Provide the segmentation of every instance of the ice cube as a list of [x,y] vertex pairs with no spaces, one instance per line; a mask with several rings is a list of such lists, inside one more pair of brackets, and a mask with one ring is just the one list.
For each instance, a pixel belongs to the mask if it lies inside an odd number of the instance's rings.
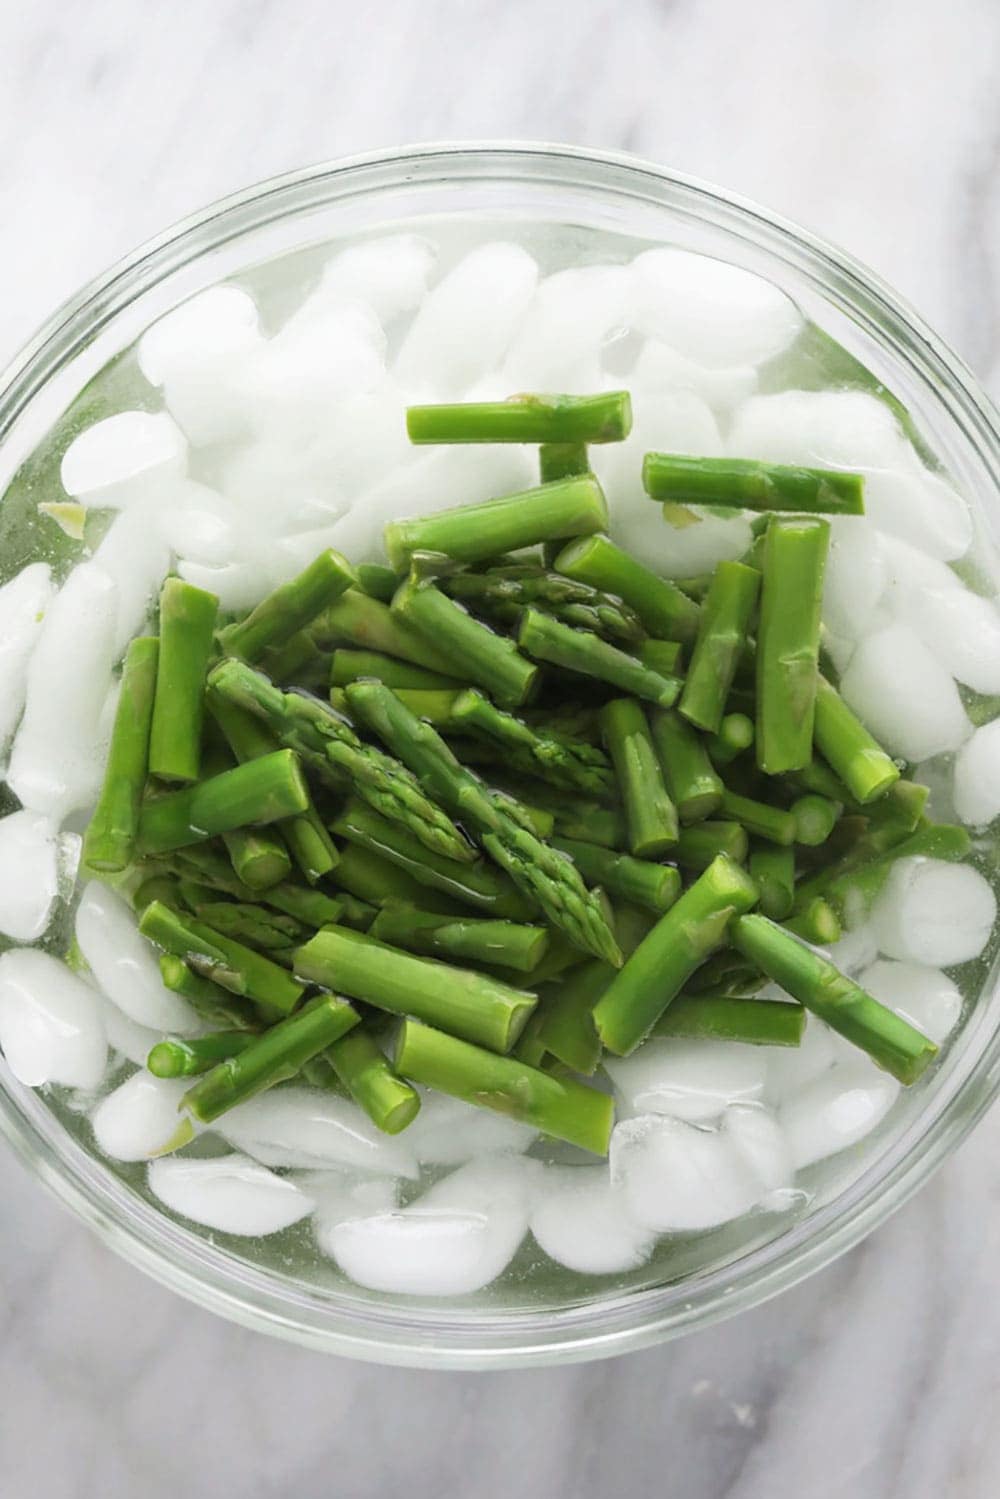
[[258,347],[260,340],[257,306],[249,293],[234,285],[220,284],[196,294],[153,323],[142,336],[136,349],[140,370],[151,384],[161,386],[174,375],[187,373],[193,366],[210,363],[222,357],[244,359]]
[[976,827],[986,826],[1000,815],[1000,718],[977,729],[959,751],[954,767],[954,800],[956,812],[962,821]]
[[767,1075],[765,1093],[766,1102],[773,1107],[779,1105],[802,1088],[831,1069],[837,1056],[836,1039],[828,1027],[814,1015],[807,1015],[802,1040],[797,1048],[767,1047]]
[[859,644],[841,680],[841,691],[846,701],[889,752],[915,763],[945,751],[957,749],[971,730],[953,678],[909,626],[897,622],[873,633]]
[[100,734],[102,714],[112,680],[112,667],[117,654],[118,590],[106,573],[92,562],[76,566],[49,607],[28,668],[25,711],[13,743],[8,780],[23,805],[58,820],[96,798],[104,766]]
[[243,1156],[231,1155],[207,1160],[167,1159],[150,1162],[147,1178],[150,1191],[175,1213],[211,1229],[230,1234],[251,1237],[261,1237],[281,1231],[308,1215],[313,1209],[313,1201],[292,1182],[277,1175]]
[[692,1122],[718,1117],[729,1103],[759,1099],[763,1092],[767,1066],[766,1049],[737,1042],[709,1040],[652,1039],[625,1059],[606,1056],[604,1064],[625,1109],[631,1115],[666,1114]]
[[30,942],[38,939],[46,929],[58,891],[59,857],[56,830],[45,816],[29,810],[20,810],[0,819],[0,932],[18,941]]
[[712,1228],[750,1211],[760,1194],[760,1185],[730,1139],[715,1130],[709,1130],[669,1116],[645,1115],[619,1122],[613,1130],[610,1152],[611,1182],[621,1193],[627,1210],[636,1222],[654,1232],[697,1231]]
[[77,912],[75,932],[80,948],[101,991],[134,1021],[153,1030],[185,1036],[202,1033],[204,1026],[196,1011],[180,996],[167,989],[162,982],[155,949],[139,931],[134,914],[118,894],[99,882],[91,881],[86,886]]
[[528,1125],[442,1094],[421,1090],[421,1109],[405,1133],[405,1139],[422,1165],[457,1166],[480,1155],[499,1152],[524,1153],[537,1137],[537,1132]]
[[855,470],[882,470],[905,463],[908,455],[913,458],[890,407],[876,397],[860,391],[789,391],[752,397],[735,414],[727,448],[734,456],[764,459],[772,462]]
[[878,529],[916,547],[935,559],[952,560],[964,555],[972,541],[972,521],[966,502],[946,480],[926,469],[906,448],[903,457],[895,468],[867,472],[865,483],[865,502],[867,515]]
[[518,330],[534,294],[538,276],[537,264],[525,250],[514,243],[496,242],[478,246],[463,257],[429,293],[415,315],[396,359],[395,374],[402,383],[432,390],[436,398],[457,397],[470,384],[502,361]]
[[308,1169],[327,1167],[359,1168],[378,1174],[416,1179],[418,1172],[415,1157],[405,1137],[392,1137],[378,1131],[353,1102],[315,1088],[297,1086],[259,1095],[228,1111],[216,1127],[232,1145],[268,1165]]
[[161,530],[161,508],[157,501],[153,504],[138,504],[116,516],[95,552],[93,560],[113,581],[118,591],[117,624],[114,643],[115,655],[121,654],[133,636],[142,632],[147,623],[163,582],[170,569],[170,552]]
[[831,1069],[809,1083],[782,1104],[778,1117],[790,1145],[793,1163],[798,1170],[858,1143],[884,1119],[899,1094],[900,1084],[887,1074],[880,1072],[865,1059],[839,1062]]
[[632,371],[625,384],[650,391],[661,391],[665,394],[677,392],[690,392],[706,402],[713,412],[728,412],[754,394],[759,383],[756,368],[749,364],[724,368],[710,368],[682,355],[665,343],[652,339],[643,342]]
[[131,1019],[114,1003],[102,995],[103,1006],[102,1012],[109,1046],[122,1058],[144,1069],[149,1053],[153,1047],[164,1038],[164,1033],[139,1024]]
[[386,1177],[368,1180],[334,1171],[297,1171],[292,1179],[314,1201],[313,1226],[318,1245],[324,1253],[331,1254],[330,1241],[333,1232],[340,1224],[356,1219],[392,1212],[399,1206],[399,1186],[395,1180]]
[[838,517],[831,520],[831,539],[825,575],[822,609],[823,624],[835,634],[854,643],[867,633],[881,602],[887,583],[887,566],[881,550],[878,532],[862,517]]
[[721,1134],[732,1146],[740,1160],[756,1182],[761,1197],[788,1187],[793,1182],[794,1172],[788,1141],[775,1115],[767,1108],[757,1105],[734,1105],[727,1109],[722,1119]]
[[989,694],[1000,692],[1000,615],[994,602],[961,587],[950,586],[945,590],[923,588],[919,590],[900,589],[896,600],[899,616],[922,640],[937,660],[954,678],[978,692]]
[[538,1244],[550,1258],[572,1270],[587,1274],[609,1274],[633,1269],[646,1262],[652,1252],[654,1237],[650,1231],[632,1221],[626,1209],[620,1192],[611,1186],[607,1167],[602,1165],[570,1168],[548,1167],[530,1219],[530,1228]]
[[880,550],[886,562],[889,585],[888,601],[895,612],[899,613],[907,594],[917,594],[925,590],[945,593],[964,589],[964,585],[953,569],[945,562],[933,557],[895,536],[883,535],[880,541]]
[[845,933],[838,942],[827,949],[830,959],[841,972],[853,976],[872,964],[878,956],[878,945],[876,936],[869,923],[864,923]]
[[872,923],[882,955],[936,967],[949,967],[978,957],[988,942],[996,916],[996,898],[986,879],[970,866],[923,858],[907,858],[896,862],[872,910]]
[[642,333],[662,340],[687,358],[714,369],[761,364],[792,344],[803,326],[802,314],[791,300],[774,284],[743,268],[709,257],[670,246],[642,252],[631,264],[631,323]]
[[53,595],[50,566],[44,563],[33,563],[24,568],[0,589],[0,754],[7,745],[16,727],[24,706],[30,656],[41,632],[46,611]]
[[107,1045],[99,997],[91,987],[56,958],[36,949],[11,949],[0,956],[0,1047],[11,1071],[20,1082],[33,1088],[53,1083],[89,1091],[98,1086],[105,1072]]
[[360,496],[397,469],[417,461],[419,452],[410,444],[406,428],[406,398],[395,382],[384,380],[374,388],[341,402],[332,417],[330,428],[314,455],[315,472],[323,481],[323,493],[330,491],[340,499],[342,506],[355,503]]
[[943,1042],[953,1029],[961,1015],[962,1001],[959,989],[940,969],[910,962],[879,960],[864,970],[858,981],[862,987],[937,1043]]
[[187,444],[183,434],[168,414],[141,411],[124,411],[98,421],[74,438],[63,456],[60,473],[63,487],[67,494],[89,508],[125,508],[134,502],[155,498],[185,474],[187,466]]
[[384,324],[403,313],[417,307],[426,292],[437,254],[434,244],[426,238],[415,234],[403,233],[381,237],[350,246],[334,256],[324,268],[318,294],[325,299],[359,299],[367,303]]
[[188,480],[162,506],[158,517],[160,533],[169,549],[179,556],[207,566],[224,567],[232,561],[237,552],[240,517],[238,509],[230,499],[208,486]]
[[522,391],[584,390],[595,386],[594,378],[583,384],[581,371],[597,371],[603,346],[616,334],[625,330],[628,275],[623,266],[591,265],[561,270],[541,280],[507,356],[502,376],[506,396]]
[[110,1158],[125,1161],[146,1160],[163,1151],[179,1147],[192,1139],[196,1130],[188,1116],[179,1112],[180,1099],[191,1085],[191,1078],[162,1079],[140,1069],[118,1086],[97,1105],[91,1116],[91,1125],[98,1148]]
[[316,439],[326,432],[339,403],[379,384],[384,374],[385,335],[375,315],[363,303],[351,301],[315,308],[301,308],[265,346],[250,368],[251,402],[255,431],[289,445]]

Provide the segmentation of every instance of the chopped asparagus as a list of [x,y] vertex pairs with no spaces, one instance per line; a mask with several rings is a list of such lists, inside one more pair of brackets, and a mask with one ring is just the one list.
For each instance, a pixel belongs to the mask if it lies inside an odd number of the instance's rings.
[[814,732],[817,748],[844,783],[854,800],[863,805],[870,803],[881,797],[899,778],[899,768],[856,717],[833,686],[820,674],[817,683]]
[[632,423],[630,396],[625,390],[583,396],[523,394],[502,401],[410,406],[407,410],[407,432],[413,443],[604,443],[620,441],[629,435]]
[[619,853],[590,842],[557,836],[552,839],[553,846],[572,858],[586,881],[605,890],[611,895],[657,913],[665,912],[679,897],[681,885],[680,876],[674,867]]
[[642,474],[645,491],[652,499],[671,504],[719,507],[766,512],[777,511],[831,515],[860,515],[864,513],[864,477],[859,473],[767,463],[752,459],[692,457],[678,454],[650,452],[645,455]]
[[756,745],[758,766],[769,775],[803,769],[811,758],[818,671],[820,609],[830,530],[829,522],[807,518],[785,519],[772,517],[765,536],[762,563],[763,578],[757,646],[757,700]]
[[248,762],[195,785],[146,801],[140,814],[137,845],[144,854],[165,853],[243,827],[269,824],[304,811],[310,799],[297,756],[287,749]]
[[607,640],[623,646],[639,646],[645,634],[637,613],[614,596],[530,562],[496,566],[482,572],[459,572],[443,577],[439,584],[447,594],[470,609],[494,622],[508,626],[517,624],[526,608],[536,608],[568,625],[589,630]]
[[636,612],[646,630],[654,637],[685,642],[693,641],[698,628],[699,607],[676,585],[664,579],[612,543],[606,535],[597,534],[572,542],[559,553],[554,564],[556,571],[618,597]]
[[516,717],[496,707],[478,691],[468,690],[457,696],[452,705],[450,724],[499,746],[512,770],[536,776],[555,785],[606,798],[614,790],[614,779],[610,764],[602,751],[594,746],[564,734],[555,734],[532,728]]
[[796,836],[796,820],[793,813],[736,793],[727,787],[723,791],[720,810],[723,817],[741,824],[750,835],[784,846],[792,845]]
[[748,834],[739,821],[707,821],[680,829],[677,846],[672,855],[681,867],[700,871],[706,869],[722,853],[737,863],[742,863],[746,858],[749,845]]
[[673,705],[680,690],[679,679],[662,676],[635,657],[627,654],[591,632],[575,629],[535,610],[528,609],[523,615],[517,634],[518,645],[533,659],[606,682],[632,695],[665,707]]
[[148,756],[150,773],[163,779],[186,782],[197,782],[200,772],[205,677],[212,651],[218,604],[216,596],[173,577],[166,580],[160,595],[160,640]]
[[651,1035],[659,1038],[722,1039],[753,1045],[799,1046],[802,1038],[806,1013],[800,1004],[721,995],[682,995],[675,999],[653,1028]]
[[140,931],[166,952],[182,959],[199,974],[212,980],[233,993],[283,1013],[289,1013],[302,997],[305,988],[280,967],[261,954],[192,919],[186,919],[157,902],[152,902],[143,913],[139,925]]
[[354,570],[341,553],[328,549],[320,554],[298,575],[269,594],[241,621],[228,626],[219,633],[219,642],[226,654],[238,656],[251,663],[260,661],[266,650],[281,648],[358,580]]
[[420,1109],[420,1098],[415,1089],[397,1075],[368,1029],[360,1026],[353,1029],[332,1044],[323,1054],[350,1095],[380,1130],[389,1134],[398,1134],[410,1124]]
[[734,560],[719,563],[702,607],[698,631],[679,707],[685,718],[698,727],[711,733],[719,730],[738,663],[746,647],[748,630],[760,587],[760,573]]
[[808,847],[816,847],[826,842],[839,819],[842,809],[840,804],[818,795],[810,793],[796,800],[789,809],[796,823],[795,842]]
[[172,1078],[202,1074],[224,1060],[245,1051],[257,1038],[251,1033],[246,1031],[216,1032],[197,1038],[167,1038],[152,1047],[147,1058],[147,1070],[155,1076],[162,1078]]
[[794,904],[795,870],[795,857],[791,847],[766,844],[752,849],[749,861],[749,871],[760,892],[759,903],[761,912],[773,920],[780,921],[789,916]]
[[338,648],[332,656],[331,687],[343,687],[355,681],[370,678],[377,680],[394,689],[406,689],[420,691],[458,691],[463,686],[461,680],[376,651],[347,648]]
[[660,710],[653,713],[651,723],[653,741],[669,794],[676,808],[680,822],[685,825],[704,820],[720,807],[724,789],[722,781],[714,769],[703,740],[685,719],[675,710]]
[[735,712],[725,714],[720,723],[718,731],[708,738],[708,751],[714,763],[718,766],[727,765],[752,746],[754,739],[754,721],[744,713]]
[[614,766],[627,820],[630,852],[637,858],[655,859],[667,853],[676,844],[678,836],[677,811],[666,788],[648,722],[641,704],[630,698],[614,699],[603,708],[601,718],[605,743]]
[[424,637],[449,654],[458,675],[483,688],[505,705],[518,706],[529,699],[537,684],[538,668],[520,654],[512,640],[496,633],[485,624],[475,619],[458,603],[433,585],[408,582],[399,589],[393,600],[392,612]]
[[84,836],[82,857],[85,868],[98,873],[116,873],[125,870],[134,859],[143,793],[148,773],[149,747],[157,673],[159,642],[157,638],[141,637],[132,640],[125,655],[120,692],[100,797]]
[[419,909],[407,903],[391,902],[383,905],[370,930],[370,936],[391,946],[399,947],[427,956],[456,961],[496,965],[530,975],[537,967],[549,946],[549,936],[545,927],[479,917],[442,915]]

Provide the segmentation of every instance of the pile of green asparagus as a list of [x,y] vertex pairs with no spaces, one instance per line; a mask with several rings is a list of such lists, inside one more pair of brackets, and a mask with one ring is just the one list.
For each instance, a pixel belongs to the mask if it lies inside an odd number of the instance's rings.
[[[159,634],[129,646],[103,791],[84,841],[85,869],[126,892],[159,956],[164,985],[187,999],[211,1029],[196,1038],[164,1038],[147,1058],[155,1076],[192,1078],[181,1110],[206,1125],[243,1100],[293,1077],[350,1095],[381,1131],[402,1131],[419,1111],[418,1083],[508,1115],[600,1155],[608,1150],[613,1101],[589,1083],[605,1051],[626,1056],[651,1036],[718,1038],[795,1047],[810,1010],[905,1084],[917,1080],[935,1056],[935,1044],[840,973],[820,951],[867,910],[897,859],[916,854],[961,860],[969,847],[964,830],[927,821],[925,788],[906,778],[844,702],[822,654],[820,606],[832,515],[863,512],[862,478],[853,474],[651,452],[644,461],[645,491],[667,509],[759,510],[751,552],[697,579],[668,582],[610,540],[607,501],[589,466],[589,445],[624,439],[632,421],[626,392],[409,408],[413,442],[539,443],[538,488],[385,526],[386,566],[354,566],[331,549],[242,618],[220,620],[215,597],[172,576],[159,597]],[[787,1003],[758,997],[769,980],[782,986]]]

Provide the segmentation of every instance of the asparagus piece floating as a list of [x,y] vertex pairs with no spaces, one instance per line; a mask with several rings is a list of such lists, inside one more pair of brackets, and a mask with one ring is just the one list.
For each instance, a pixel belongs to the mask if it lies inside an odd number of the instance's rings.
[[[459,691],[463,684],[459,679],[393,657],[380,652],[346,648],[339,648],[332,654],[331,687],[343,687],[355,681],[369,678],[377,680],[394,689],[406,689],[418,691]],[[393,589],[394,594],[399,584],[397,580]]]
[[676,701],[681,685],[677,678],[663,677],[635,657],[627,654],[592,632],[575,629],[535,610],[528,609],[523,615],[517,634],[518,644],[527,654],[535,659],[609,683],[622,691],[668,708]]
[[669,453],[649,452],[644,457],[642,475],[645,491],[652,499],[673,504],[707,506],[766,512],[777,511],[831,515],[864,515],[864,478],[859,473],[766,463],[751,459],[694,457]]
[[828,867],[797,886],[796,909],[805,909],[817,895],[826,899],[848,927],[856,925],[871,906],[897,860],[910,857],[928,857],[956,863],[967,857],[971,846],[969,835],[963,827],[945,824],[927,824],[883,853],[870,858],[858,860],[848,855],[841,863]]
[[927,786],[912,781],[900,780],[895,782],[877,802],[869,804],[867,808],[867,827],[863,839],[863,848],[873,854],[886,852],[914,831],[924,815],[930,791]]
[[223,901],[198,902],[194,909],[200,920],[222,935],[243,943],[253,949],[274,955],[301,944],[309,934],[309,929],[293,918],[258,905]]
[[543,927],[468,916],[442,915],[418,909],[407,903],[385,903],[370,930],[370,936],[391,946],[403,948],[427,956],[457,961],[497,965],[524,973],[532,973],[549,947],[548,931]]
[[848,789],[830,767],[821,760],[814,757],[807,766],[798,771],[791,773],[785,778],[787,785],[802,794],[815,794],[845,805],[852,803],[853,799]]
[[680,829],[677,846],[671,853],[681,867],[701,871],[707,869],[718,855],[725,855],[737,864],[746,861],[749,844],[748,833],[738,821],[717,820],[704,822]]
[[680,642],[664,640],[650,637],[641,642],[637,652],[640,661],[664,677],[677,676],[681,674],[682,666],[683,648]]
[[191,787],[184,788],[145,803],[139,816],[138,846],[145,855],[168,852],[245,826],[269,824],[304,811],[310,799],[297,756],[287,748],[231,769]]
[[504,625],[517,624],[525,608],[534,607],[568,625],[589,630],[612,642],[622,645],[639,645],[645,632],[637,614],[614,596],[531,563],[515,563],[479,572],[458,572],[441,579],[441,587],[447,594],[475,612]]
[[554,992],[542,995],[538,1012],[537,1038],[542,1050],[582,1075],[591,1076],[596,1070],[602,1054],[602,1047],[593,1019],[593,1008],[610,983],[616,971],[596,958],[585,963],[571,972]]
[[276,1024],[239,1055],[226,1059],[200,1078],[182,1099],[182,1106],[203,1124],[211,1123],[231,1108],[278,1083],[297,1076],[306,1062],[325,1050],[360,1022],[360,1016],[349,1003],[331,993],[313,998],[296,1014]]
[[140,914],[153,900],[159,900],[172,909],[184,910],[185,902],[180,882],[166,873],[150,875],[136,888],[131,897],[132,908]]
[[601,1156],[607,1153],[614,1116],[612,1098],[569,1077],[561,1078],[526,1065],[513,1057],[502,1057],[409,1019],[401,1026],[395,1052],[395,1067],[402,1075],[478,1106],[489,1108],[535,1127],[541,1131]]
[[718,732],[737,667],[747,643],[747,634],[760,587],[761,575],[755,569],[734,561],[724,561],[719,564],[702,607],[699,627],[680,703],[680,711],[692,724],[711,733]]
[[880,797],[899,779],[899,768],[852,712],[833,686],[820,674],[817,685],[814,732],[817,748],[847,787],[852,797],[860,804],[866,805]]
[[406,875],[405,888],[418,892],[413,899],[392,890],[399,882],[393,879],[382,900],[402,899],[410,904],[427,908],[422,886],[438,891],[460,905],[471,906],[495,919],[520,921],[531,918],[535,911],[534,904],[526,899],[505,875],[481,859],[465,863],[430,854],[419,841],[396,824],[390,823],[355,798],[347,802],[332,825],[337,836],[374,853]]
[[784,928],[805,941],[818,946],[829,946],[839,941],[842,934],[842,926],[836,911],[830,903],[822,898],[815,898],[781,923]]
[[256,1032],[260,1027],[260,1016],[248,1007],[237,1002],[229,991],[189,968],[182,958],[172,953],[161,953],[159,959],[161,977],[166,988],[184,997],[205,1021],[227,1030],[238,1029]]
[[534,994],[507,984],[487,974],[403,952],[362,933],[329,926],[294,953],[294,971],[302,977],[399,1015],[411,1015],[497,1051],[506,1052],[514,1044],[537,1001]]
[[403,900],[447,914],[459,914],[463,908],[460,903],[417,881],[403,869],[362,844],[349,844],[343,851],[334,877],[338,886],[338,899],[352,900],[366,910],[366,921],[350,919],[347,906],[340,922],[366,931],[385,901]]
[[100,797],[84,835],[83,862],[86,868],[97,873],[117,873],[127,868],[134,859],[142,798],[147,778],[150,734],[156,685],[159,640],[150,636],[132,639],[125,656],[120,692]]
[[543,442],[539,449],[539,475],[543,484],[562,479],[589,473],[590,469],[589,457],[585,443],[574,441],[566,442]]
[[556,395],[520,394],[502,401],[410,406],[407,410],[407,431],[412,443],[604,443],[620,441],[628,436],[632,425],[631,401],[627,390],[585,395]]
[[359,683],[347,689],[352,708],[374,732],[388,744],[441,802],[473,832],[491,858],[508,874],[520,891],[539,906],[549,921],[580,947],[615,964],[621,959],[601,898],[587,888],[573,864],[530,831],[516,803],[498,793],[489,793],[477,777],[462,766],[447,745],[431,726],[415,718],[389,689],[373,683]]
[[704,820],[720,807],[724,789],[722,781],[714,769],[703,741],[687,721],[673,710],[657,711],[652,716],[652,737],[669,794],[676,808],[681,824],[688,824]]
[[804,768],[811,758],[818,671],[820,609],[830,532],[829,522],[806,518],[786,519],[777,517],[771,519],[765,536],[762,562],[763,578],[757,646],[757,698],[756,747],[759,769],[771,775]]
[[357,586],[366,594],[385,603],[388,603],[399,584],[400,578],[388,567],[381,564],[362,563],[356,566]]
[[659,914],[667,911],[680,895],[681,881],[678,872],[673,866],[660,864],[618,853],[590,842],[556,836],[552,840],[552,846],[571,857],[588,884],[599,886],[612,895]]
[[720,767],[729,764],[754,743],[754,721],[744,713],[734,712],[723,715],[718,732],[710,736],[708,743],[708,751],[713,762]]
[[724,943],[730,919],[750,909],[757,902],[757,888],[746,872],[727,858],[720,855],[657,923],[612,981],[594,1009],[594,1022],[603,1045],[617,1055],[626,1055],[638,1046],[699,965]]
[[245,828],[222,834],[222,841],[228,852],[234,873],[239,881],[256,893],[264,892],[271,886],[286,879],[291,871],[291,859],[279,833],[265,829]]
[[199,778],[201,737],[204,711],[204,681],[212,651],[218,606],[218,598],[176,578],[167,578],[159,597],[160,641],[149,747],[149,771],[162,779],[191,782]]
[[302,997],[304,986],[296,981],[282,968],[261,954],[192,919],[186,919],[157,902],[152,902],[143,913],[139,925],[140,931],[164,951],[182,959],[200,975],[211,979],[231,992],[283,1013],[289,1013]]
[[392,612],[449,654],[457,672],[467,680],[484,688],[504,704],[514,706],[524,703],[537,685],[538,669],[521,655],[511,640],[496,633],[483,623],[475,619],[458,603],[432,585],[408,582],[397,591],[392,604]]
[[773,920],[780,921],[789,916],[794,905],[795,869],[795,859],[792,847],[765,846],[754,848],[750,855],[749,872],[759,890],[759,904],[761,912]]
[[571,543],[560,552],[554,564],[557,572],[618,597],[637,614],[646,630],[655,637],[684,642],[692,642],[698,629],[699,606],[676,585],[664,579],[613,544],[606,535],[593,535]]
[[[196,880],[203,885],[231,896],[239,902],[252,903],[256,894],[235,876],[228,862],[209,846],[202,845],[179,850],[171,858],[168,867],[183,878]],[[340,919],[343,903],[323,892],[303,887],[291,881],[282,881],[261,894],[260,899],[266,904],[293,917],[307,925],[318,927]]]
[[256,1036],[246,1031],[216,1032],[196,1039],[169,1038],[154,1045],[148,1055],[146,1065],[149,1072],[160,1078],[171,1078],[198,1075],[208,1071],[219,1062],[239,1054],[255,1042]]
[[243,620],[228,626],[219,633],[219,642],[226,654],[238,656],[249,662],[258,662],[266,650],[282,647],[300,630],[306,627],[326,608],[358,581],[354,569],[340,553],[329,549],[319,554],[299,575],[270,593]]
[[583,791],[591,795],[606,797],[614,791],[614,778],[609,762],[601,750],[583,741],[531,728],[521,720],[496,707],[477,691],[467,690],[457,696],[452,707],[450,722],[452,726],[472,733],[500,748],[512,769],[550,781],[555,785]]
[[369,1031],[362,1025],[351,1030],[332,1045],[323,1055],[349,1094],[381,1131],[396,1135],[410,1124],[420,1109],[420,1098],[415,1089],[397,1075]]
[[810,847],[816,847],[826,842],[840,817],[842,806],[838,803],[814,794],[808,794],[794,801],[790,809],[796,825],[795,842]]
[[339,790],[349,785],[380,814],[409,828],[427,848],[458,860],[474,857],[466,839],[437,805],[427,796],[414,776],[399,761],[364,743],[343,719],[315,698],[274,688],[268,679],[245,664],[232,660],[221,663],[212,673],[211,684],[230,700],[262,717],[285,745],[296,750],[311,769]]
[[607,528],[609,518],[606,500],[598,480],[589,472],[489,501],[447,509],[425,517],[389,521],[384,530],[385,546],[391,565],[399,571],[407,566],[415,551],[437,552],[469,565],[550,540],[574,538]]
[[805,1007],[872,1058],[874,1062],[906,1085],[915,1082],[932,1062],[938,1051],[937,1045],[838,971],[833,964],[763,916],[742,916],[733,923],[731,935],[734,946]]
[[445,675],[453,675],[454,664],[445,652],[440,650],[408,625],[385,604],[355,589],[351,589],[319,617],[311,632],[312,639],[322,645],[339,646],[345,644],[380,652]]
[[601,720],[606,746],[613,762],[625,810],[631,854],[638,858],[655,859],[671,850],[678,840],[678,822],[677,811],[666,789],[651,732],[642,706],[631,697],[612,700],[602,709]]
[[[450,724],[454,705],[459,693],[455,690],[446,691],[436,690],[415,690],[397,687],[393,689],[418,717],[445,728]],[[332,688],[330,694],[331,706],[339,713],[350,716],[344,689]]]
[[651,1036],[661,1038],[722,1039],[753,1045],[799,1046],[803,1035],[806,1012],[800,1004],[721,995],[679,995],[652,1029]]
[[720,810],[724,818],[740,823],[750,835],[784,846],[794,843],[796,835],[796,819],[792,812],[769,805],[739,794],[726,787],[723,792]]

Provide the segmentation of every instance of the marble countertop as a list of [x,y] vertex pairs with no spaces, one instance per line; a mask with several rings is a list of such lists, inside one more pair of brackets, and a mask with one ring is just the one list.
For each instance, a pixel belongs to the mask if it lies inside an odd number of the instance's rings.
[[[993,0],[798,0],[634,0],[626,6],[601,0],[383,0],[375,7],[330,0],[178,0],[157,7],[132,0],[37,0],[31,7],[0,0],[4,45],[0,62],[1,360],[79,283],[171,220],[250,181],[318,159],[413,140],[498,137],[557,140],[633,151],[745,193],[848,246],[907,294],[996,392],[1000,387],[1000,10]],[[646,1499],[992,1499],[1000,1487],[1000,1298],[1000,1116],[993,1115],[913,1203],[840,1263],[767,1306],[670,1346],[615,1361],[561,1370],[468,1375],[379,1370],[304,1352],[242,1331],[178,1300],[106,1252],[0,1149],[0,1487],[5,1499],[143,1499],[228,1492],[250,1499],[373,1499],[391,1493],[525,1499]]]

